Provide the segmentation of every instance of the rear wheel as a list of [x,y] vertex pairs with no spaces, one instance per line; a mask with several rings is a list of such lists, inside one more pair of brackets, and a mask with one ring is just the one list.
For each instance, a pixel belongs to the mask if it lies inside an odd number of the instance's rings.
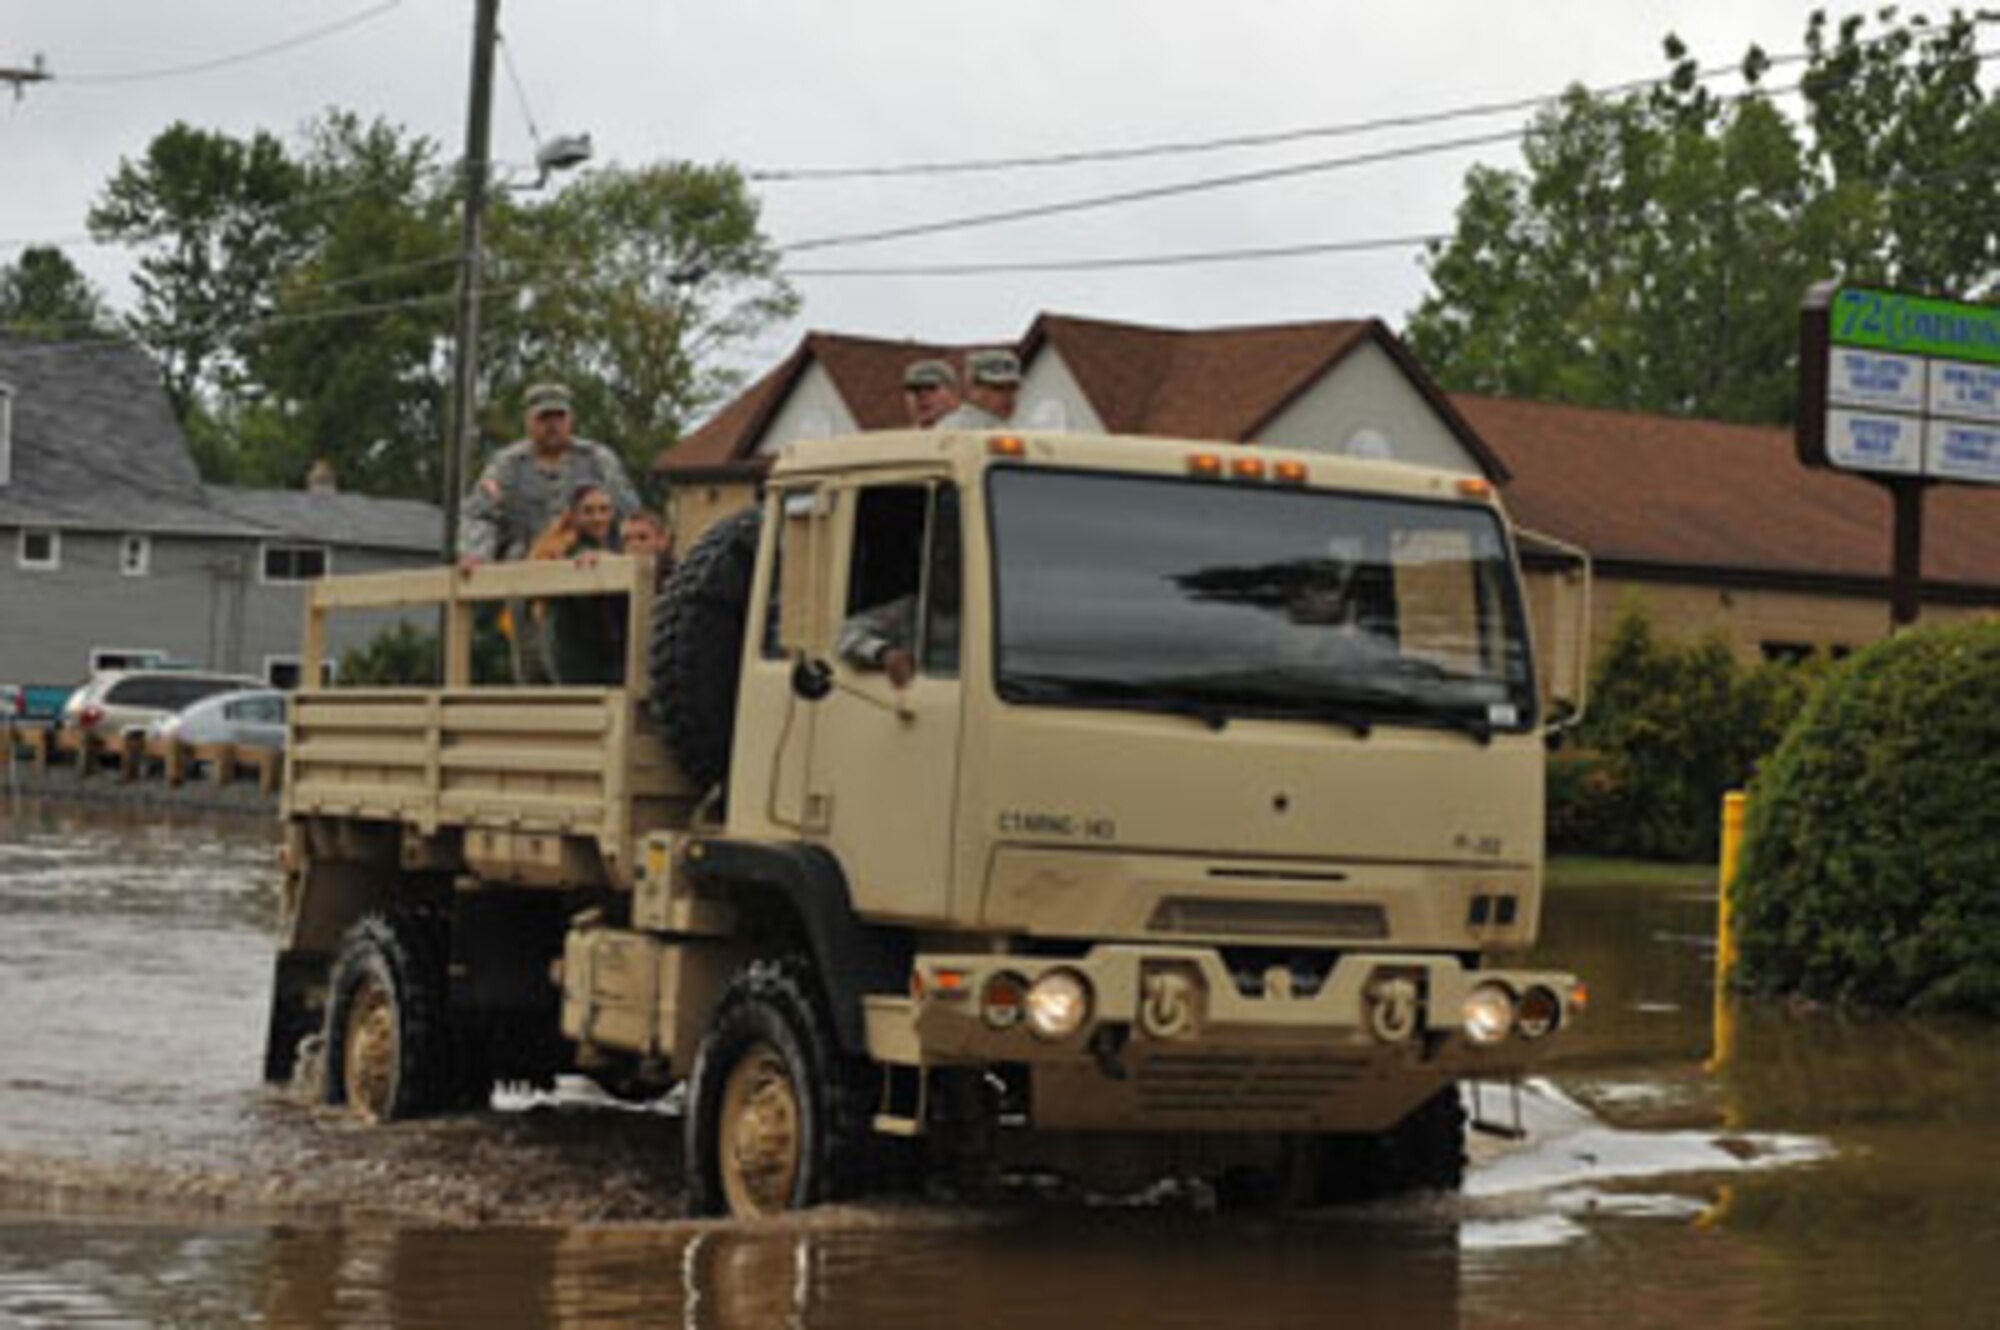
[[443,922],[426,910],[367,915],[349,930],[334,966],[325,1028],[327,1069],[323,1087],[326,1103],[344,1106],[365,1120],[381,1122],[418,1116],[450,1105],[462,1095],[454,1073],[446,1004]]
[[869,1132],[868,1064],[839,1050],[813,971],[804,961],[754,961],[730,981],[696,1059],[690,1083],[685,1130],[689,1207],[696,1215],[768,1216],[856,1194],[864,1178]]

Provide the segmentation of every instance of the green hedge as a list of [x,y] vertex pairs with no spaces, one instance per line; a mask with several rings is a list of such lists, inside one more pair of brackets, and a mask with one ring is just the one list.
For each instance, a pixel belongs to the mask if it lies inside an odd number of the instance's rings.
[[1721,795],[1747,783],[1758,762],[1774,749],[1820,671],[1816,666],[1763,665],[1744,669],[1719,637],[1686,644],[1656,638],[1642,609],[1628,604],[1594,665],[1586,720],[1549,759],[1548,838],[1552,850],[1681,861],[1712,860],[1718,850]]
[[1862,653],[1838,669],[1810,702],[1753,788],[1743,857],[1733,895],[1742,949],[1741,981],[1752,987],[1880,1008],[1965,1011],[2000,1016],[2000,623],[1988,621],[1904,634]]

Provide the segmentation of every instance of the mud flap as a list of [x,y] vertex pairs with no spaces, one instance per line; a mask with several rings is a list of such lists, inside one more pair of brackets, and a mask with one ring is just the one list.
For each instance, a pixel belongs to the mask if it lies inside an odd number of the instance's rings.
[[283,951],[276,957],[262,1078],[269,1084],[283,1084],[291,1081],[301,1040],[318,1032],[323,1023],[329,967],[328,958],[315,953]]

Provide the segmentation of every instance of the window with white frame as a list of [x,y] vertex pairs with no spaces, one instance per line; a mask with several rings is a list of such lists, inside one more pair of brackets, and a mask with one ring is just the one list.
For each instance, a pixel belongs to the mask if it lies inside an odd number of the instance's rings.
[[265,544],[262,548],[260,574],[262,582],[277,584],[305,583],[323,578],[331,572],[331,555],[328,547],[313,545]]
[[150,538],[145,534],[129,533],[122,537],[120,544],[119,561],[120,570],[123,575],[135,577],[146,576],[150,571]]
[[52,571],[60,568],[61,552],[60,532],[52,529],[24,529],[19,532],[17,551],[17,566],[23,570]]

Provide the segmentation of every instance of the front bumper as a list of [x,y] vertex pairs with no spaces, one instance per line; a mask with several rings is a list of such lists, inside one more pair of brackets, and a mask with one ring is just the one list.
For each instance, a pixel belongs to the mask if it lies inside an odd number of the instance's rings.
[[[922,1067],[1011,1064],[1027,1068],[1036,1127],[1089,1129],[1374,1131],[1385,1129],[1450,1081],[1516,1076],[1559,1044],[1558,1034],[1581,1012],[1581,989],[1572,975],[1555,971],[1470,970],[1452,955],[1388,953],[1343,954],[1323,977],[1274,967],[1259,974],[1234,973],[1214,949],[1121,944],[1098,946],[1081,958],[922,954],[915,963],[912,997],[867,999],[867,1032],[871,1055],[885,1064]],[[990,983],[1029,985],[1055,971],[1069,971],[1089,989],[1089,1011],[1073,1033],[1045,1038],[1022,1020],[999,1020],[984,999]],[[1496,986],[1518,1004],[1529,995],[1555,1018],[1534,1038],[1513,1027],[1486,1044],[1466,1032],[1466,998],[1485,986]]]

